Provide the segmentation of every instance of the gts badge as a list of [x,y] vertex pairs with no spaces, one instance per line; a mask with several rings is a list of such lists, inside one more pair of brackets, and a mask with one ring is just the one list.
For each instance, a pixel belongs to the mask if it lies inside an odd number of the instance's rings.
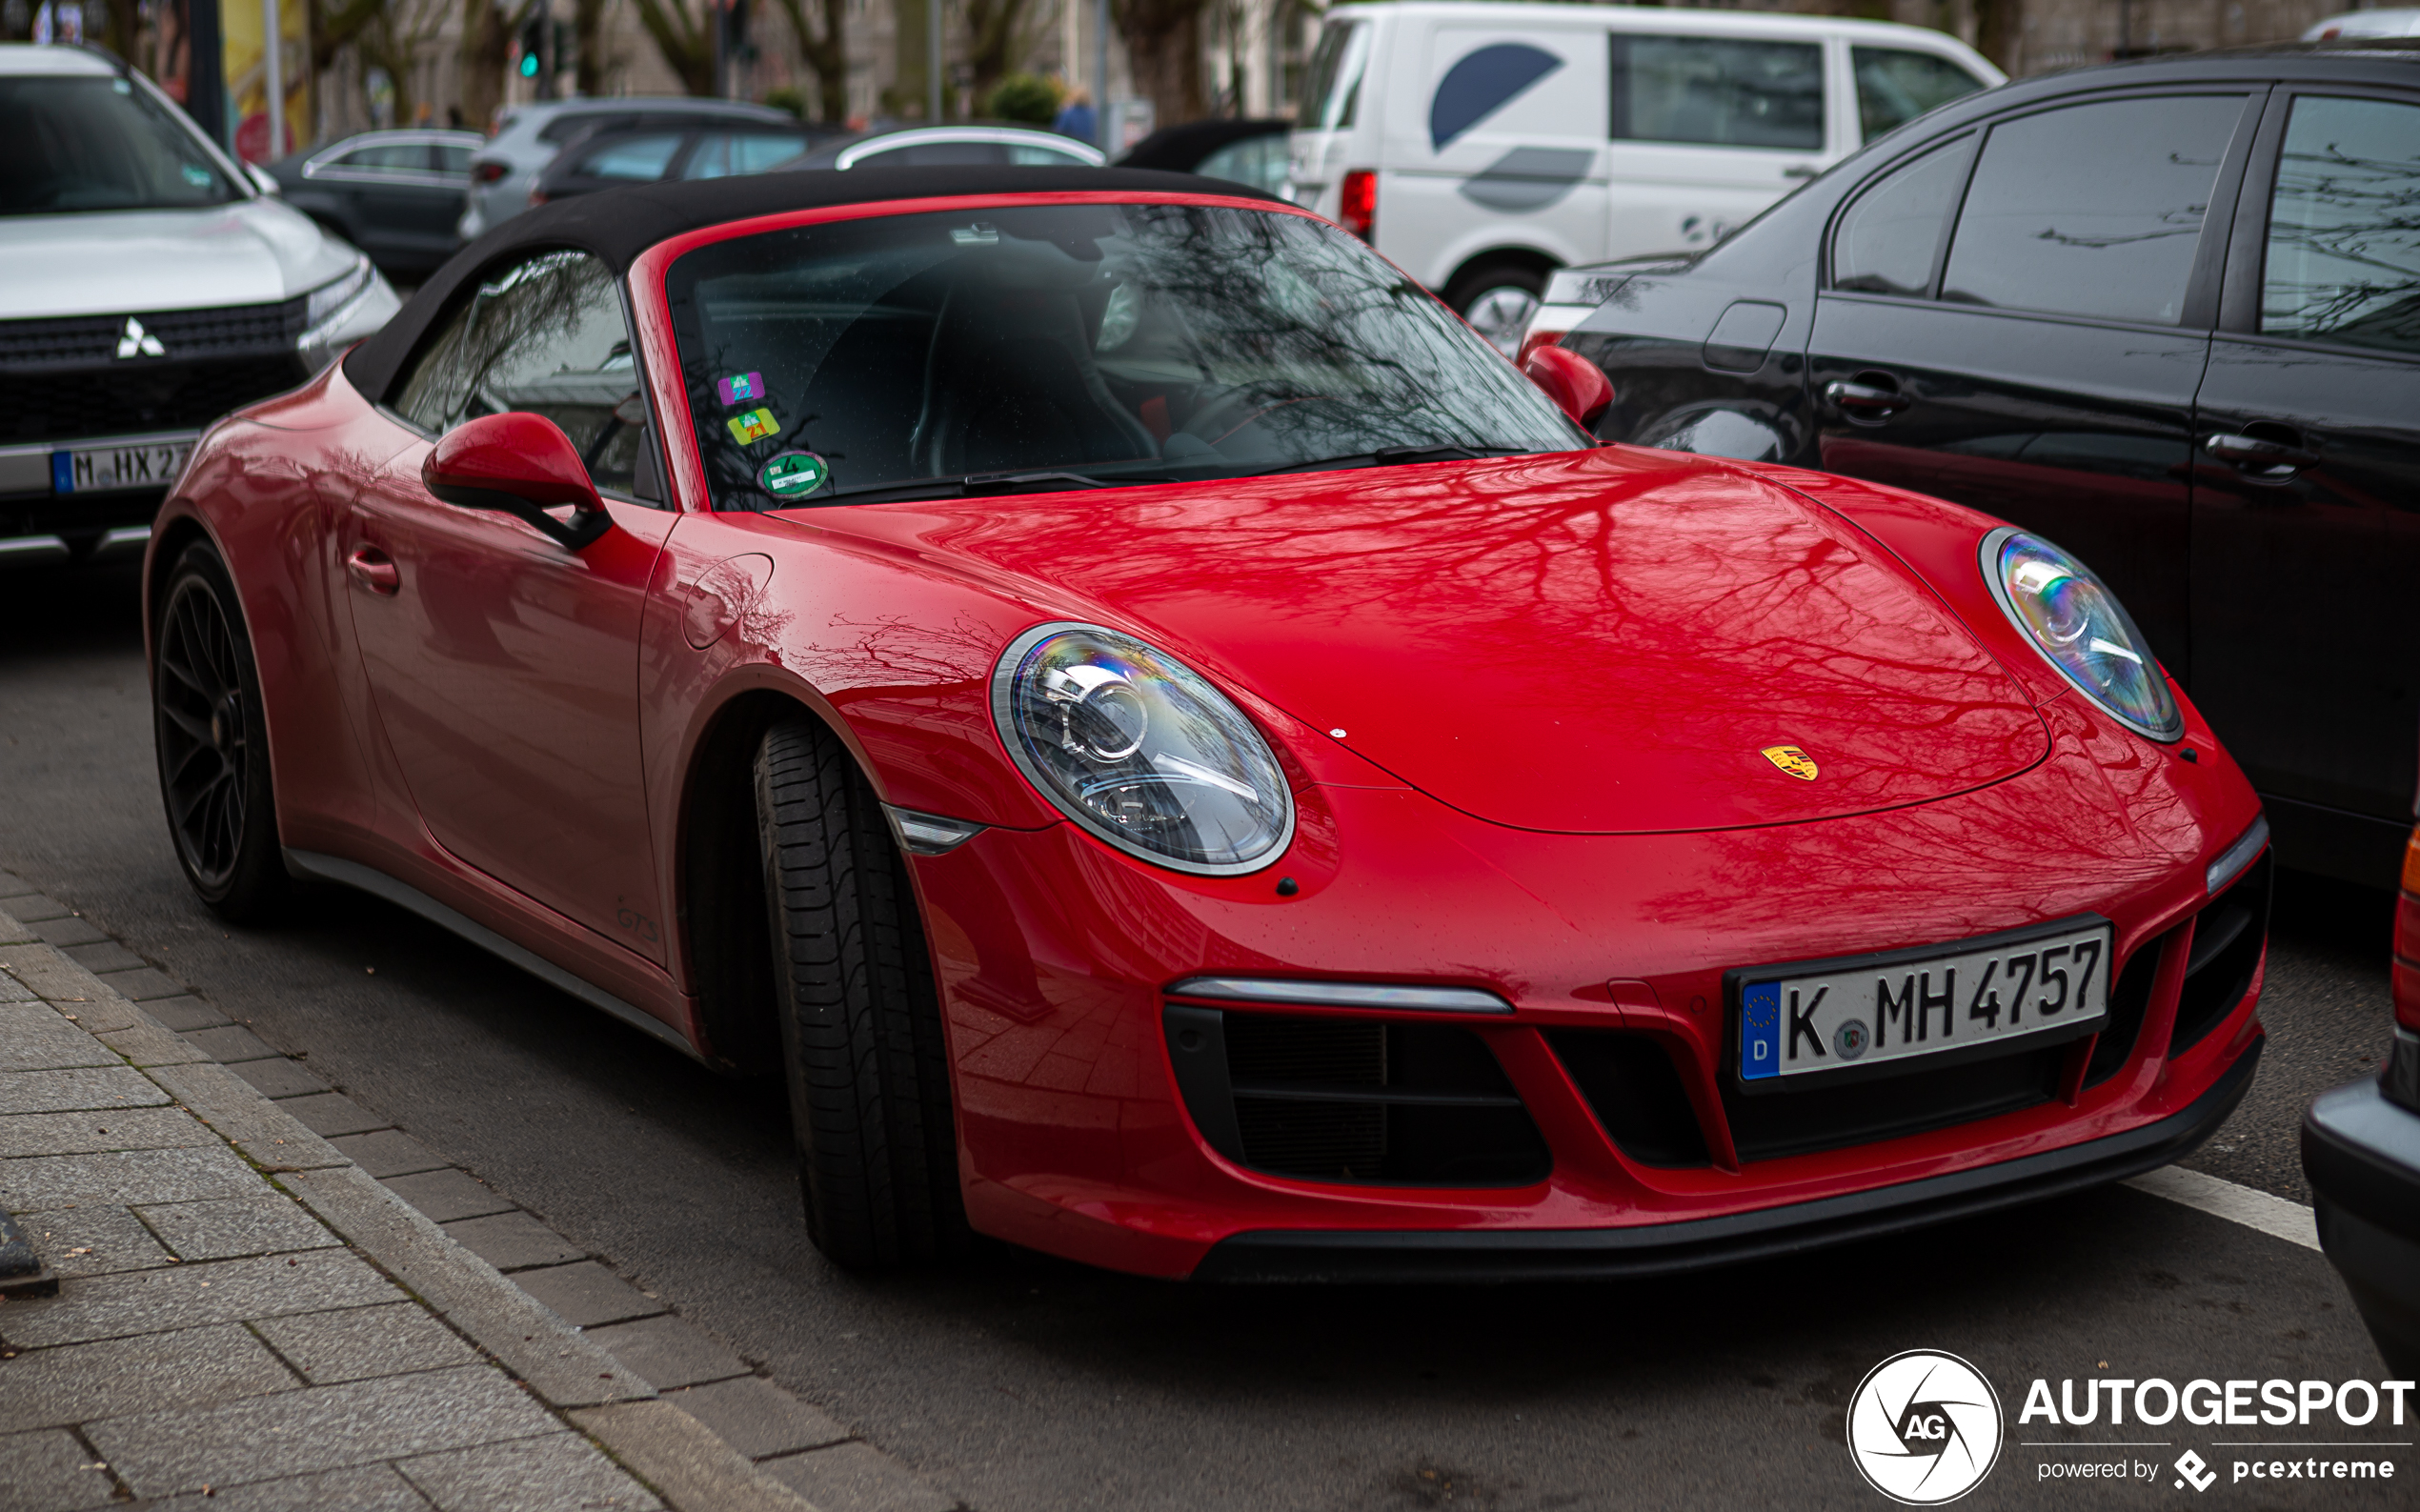
[[625,906],[617,906],[615,917],[617,925],[624,931],[652,945],[657,942],[659,937],[655,921],[644,915]]

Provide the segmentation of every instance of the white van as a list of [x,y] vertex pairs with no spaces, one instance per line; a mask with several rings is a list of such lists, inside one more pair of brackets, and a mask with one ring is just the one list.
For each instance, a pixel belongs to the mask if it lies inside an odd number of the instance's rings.
[[2006,79],[1980,54],[1943,32],[1892,24],[1763,13],[1640,7],[1407,0],[1403,3],[1341,6],[1328,12],[1291,143],[1292,197],[1354,231],[1431,288],[1509,352],[1555,268],[1624,256],[1702,250],[1865,141],[1937,105]]

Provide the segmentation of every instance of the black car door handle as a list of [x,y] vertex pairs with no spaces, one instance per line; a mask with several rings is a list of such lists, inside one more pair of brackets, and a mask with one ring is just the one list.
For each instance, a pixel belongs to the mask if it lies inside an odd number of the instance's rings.
[[2238,467],[2271,471],[2293,470],[2316,466],[2321,460],[2317,453],[2308,449],[2249,435],[2221,433],[2207,436],[2202,447],[2211,455]]
[[1899,392],[1848,381],[1834,381],[1825,386],[1824,394],[1830,402],[1845,411],[1882,415],[1894,414],[1910,407],[1914,401]]

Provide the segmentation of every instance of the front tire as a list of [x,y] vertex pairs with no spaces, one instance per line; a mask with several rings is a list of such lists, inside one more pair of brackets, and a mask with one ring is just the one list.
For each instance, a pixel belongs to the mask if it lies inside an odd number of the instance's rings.
[[215,914],[235,923],[264,923],[281,912],[291,888],[279,843],[265,716],[256,662],[231,575],[217,551],[205,541],[186,547],[166,580],[152,635],[155,745],[162,790],[176,855],[193,891]]
[[761,739],[755,763],[755,784],[777,1004],[809,1238],[833,1261],[850,1269],[892,1268],[960,1254],[970,1241],[959,1185],[946,1053],[931,962],[906,868],[876,795],[840,742],[813,719],[795,717],[775,724]]

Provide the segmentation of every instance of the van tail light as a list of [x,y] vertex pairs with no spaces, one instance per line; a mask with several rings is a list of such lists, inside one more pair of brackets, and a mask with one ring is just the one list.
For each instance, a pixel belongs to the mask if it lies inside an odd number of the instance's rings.
[[493,184],[506,177],[509,171],[508,164],[493,161],[481,161],[474,164],[472,170],[474,180],[480,185]]
[[2397,910],[2391,980],[2397,1021],[2403,1028],[2420,1033],[2420,829],[2416,829],[2405,854]]
[[1559,346],[1568,332],[1558,330],[1541,330],[1533,327],[1524,336],[1516,362],[1516,366],[1525,366],[1532,353],[1543,347]]
[[1377,210],[1377,176],[1374,171],[1356,170],[1346,172],[1342,180],[1340,221],[1344,228],[1366,242],[1374,242],[1375,222]]

